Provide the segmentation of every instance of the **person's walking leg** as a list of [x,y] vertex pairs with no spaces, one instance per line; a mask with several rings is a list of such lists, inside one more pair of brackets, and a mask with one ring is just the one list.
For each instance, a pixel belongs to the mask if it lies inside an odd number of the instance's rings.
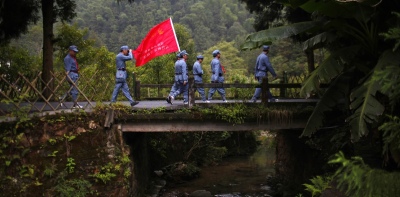
[[[196,91],[196,89],[199,93],[201,97],[202,101],[206,101],[207,100],[204,88],[197,88],[193,91]],[[198,80],[199,81],[195,81],[195,84],[202,84],[202,81]]]
[[223,101],[226,102],[227,101],[226,98],[226,93],[224,88],[217,88],[218,93],[220,94]]
[[131,95],[130,96],[129,88],[128,84],[126,82],[122,84],[122,91],[124,95],[128,100],[129,101],[131,106],[134,106],[138,104],[140,102],[137,102],[134,100],[133,99]]
[[216,88],[210,88],[208,94],[208,100],[212,100],[212,97],[216,90]]
[[112,94],[111,103],[115,103],[116,102],[119,90],[121,88],[122,84],[123,83],[117,83],[116,82],[115,87]]
[[72,88],[70,92],[74,105],[73,103],[74,108],[75,107],[82,108],[82,106],[81,106],[77,103],[78,91],[77,87],[78,85],[78,74],[74,74],[73,76],[72,74],[71,80],[75,83],[73,84],[71,83]]
[[272,102],[276,102],[278,100],[276,99],[275,99],[270,91],[270,90],[268,87],[267,95],[271,103]]
[[[256,89],[253,96],[251,100],[252,102],[256,102],[256,101],[260,96],[262,89],[260,88],[256,88]],[[262,78],[260,77],[256,78],[258,79],[259,84],[262,84]]]
[[130,96],[129,88],[127,84],[128,83],[122,83],[122,91],[125,97],[127,98],[130,103],[133,103],[134,101],[131,95]]
[[189,93],[188,89],[189,85],[187,82],[186,85],[183,85],[182,83],[182,89],[184,101],[184,104],[187,104],[189,101]]
[[167,103],[173,104],[172,103],[173,98],[174,100],[173,95],[177,88],[176,82],[174,82],[172,86],[169,94],[166,99]]
[[201,97],[202,101],[206,101],[207,99],[206,98],[206,94],[204,88],[197,88],[197,90],[199,93]]

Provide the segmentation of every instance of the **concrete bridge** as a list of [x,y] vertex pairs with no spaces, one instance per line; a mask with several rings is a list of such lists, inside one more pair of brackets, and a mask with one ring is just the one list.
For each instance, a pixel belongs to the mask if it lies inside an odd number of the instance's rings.
[[[185,132],[208,131],[241,131],[295,129],[303,129],[310,114],[317,101],[314,99],[288,99],[286,100],[280,100],[274,103],[270,103],[267,109],[263,107],[262,103],[251,103],[240,101],[232,100],[228,103],[224,103],[220,101],[214,101],[210,103],[198,103],[192,109],[182,104],[171,106],[166,105],[161,101],[145,101],[135,106],[133,114],[123,115],[114,115],[119,112],[109,108],[104,124],[105,129],[115,124],[123,132]],[[239,104],[242,110],[247,110],[249,114],[244,111],[239,115],[241,119],[239,122],[232,120],[230,121],[223,117],[229,114],[229,110],[236,110]],[[227,112],[218,110],[223,107]],[[255,109],[259,109],[258,113]],[[209,110],[213,110],[210,114]]]
[[[243,131],[269,129],[298,129],[304,127],[306,120],[303,115],[285,122],[272,121],[274,115],[266,114],[270,119],[261,119],[257,117],[249,117],[241,125],[216,119],[217,116],[224,116],[223,112],[215,113],[213,117],[199,119],[190,115],[199,112],[195,109],[211,109],[217,106],[227,107],[238,104],[243,104],[254,109],[269,107],[277,111],[284,110],[288,114],[296,114],[287,106],[296,106],[301,109],[315,105],[318,100],[314,99],[300,99],[295,97],[302,85],[296,81],[288,81],[288,76],[284,76],[280,83],[268,83],[266,77],[262,84],[225,83],[221,84],[194,84],[191,77],[189,81],[189,105],[184,105],[178,99],[172,106],[163,99],[173,84],[142,84],[134,77],[132,83],[132,95],[141,102],[132,109],[135,115],[131,115],[122,119],[114,115],[115,111],[109,108],[105,122],[103,127],[110,127],[114,122],[125,132],[170,132],[193,131]],[[103,80],[104,84],[95,76],[90,76],[90,80],[80,79],[87,84],[73,84],[79,91],[79,103],[83,108],[74,110],[72,101],[59,100],[56,95],[61,95],[68,91],[68,86],[66,76],[57,73],[53,74],[55,85],[53,92],[48,98],[42,95],[43,86],[37,81],[40,81],[40,74],[29,77],[20,74],[14,78],[8,78],[0,75],[0,122],[16,120],[21,114],[26,113],[30,116],[40,116],[61,113],[71,113],[83,111],[90,113],[99,105],[106,106],[110,105],[108,99],[113,87],[113,80]],[[219,100],[213,100],[209,103],[205,103],[200,100],[196,100],[195,87],[209,88],[214,87],[225,87],[228,92],[229,103],[224,103]],[[248,89],[251,95],[255,87],[261,87],[263,92],[260,100],[256,103],[248,103],[250,95],[246,95],[246,100],[240,95],[240,91]],[[265,92],[269,87],[279,99],[277,103],[269,103]],[[162,113],[140,114],[140,110],[161,111]],[[149,98],[150,89],[156,90],[156,97]],[[121,104],[129,106],[128,102],[121,102]],[[147,98],[143,93],[147,92]],[[275,117],[276,121],[280,117]],[[82,74],[81,78],[86,77]],[[45,85],[44,89],[49,88]]]

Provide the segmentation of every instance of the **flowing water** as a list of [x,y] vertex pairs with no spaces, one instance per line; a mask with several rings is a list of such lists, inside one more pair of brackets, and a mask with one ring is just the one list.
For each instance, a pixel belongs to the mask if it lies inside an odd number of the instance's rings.
[[252,156],[233,157],[227,158],[222,161],[216,166],[203,167],[201,171],[201,175],[199,178],[186,183],[175,186],[172,188],[168,188],[163,193],[162,197],[183,196],[187,196],[193,192],[199,190],[205,190],[211,192],[212,196],[221,197],[248,197],[269,196],[270,187],[266,183],[267,177],[274,174],[275,149],[267,146],[268,145],[261,145],[257,151]]

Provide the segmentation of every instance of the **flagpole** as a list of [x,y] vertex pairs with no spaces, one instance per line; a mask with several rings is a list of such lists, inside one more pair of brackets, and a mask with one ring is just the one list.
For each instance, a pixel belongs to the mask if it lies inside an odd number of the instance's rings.
[[178,51],[180,51],[180,47],[179,44],[175,31],[171,17],[170,16],[170,20],[172,28],[172,29],[175,37],[176,43],[177,41]]

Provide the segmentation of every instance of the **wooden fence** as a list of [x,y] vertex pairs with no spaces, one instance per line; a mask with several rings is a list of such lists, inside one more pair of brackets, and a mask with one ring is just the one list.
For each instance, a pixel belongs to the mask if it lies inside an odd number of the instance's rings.
[[[71,99],[67,100],[60,99],[67,92],[72,88],[67,82],[67,76],[63,71],[51,73],[52,77],[51,81],[46,85],[41,78],[41,71],[27,75],[20,74],[14,75],[4,74],[0,73],[0,115],[6,115],[13,111],[41,112],[48,111],[53,111],[71,108],[72,104],[68,105],[61,105],[65,101],[71,101]],[[93,107],[98,102],[110,102],[112,92],[115,85],[115,78],[113,73],[106,74],[99,71],[87,71],[81,72],[77,84],[73,84],[78,90],[78,100],[84,109]],[[306,76],[302,74],[289,74],[285,72],[280,80],[280,83],[268,83],[268,80],[264,80],[265,83],[262,87],[264,93],[266,88],[270,88],[273,95],[283,98],[299,98],[299,94],[302,83]],[[164,100],[169,93],[172,84],[142,84],[136,77],[134,73],[128,80],[128,84],[132,84],[131,92],[136,100]],[[194,103],[195,94],[193,90],[197,87],[211,88],[212,87],[219,87],[228,88],[228,93],[229,99],[250,99],[255,88],[260,85],[256,83],[250,84],[246,84],[237,82],[233,83],[216,84],[214,83],[194,84],[192,79],[190,82],[190,102]],[[51,91],[49,96],[45,97],[43,93],[46,89]],[[267,102],[265,93],[262,101]],[[125,99],[120,93],[120,101]],[[147,89],[147,96],[144,94]]]

